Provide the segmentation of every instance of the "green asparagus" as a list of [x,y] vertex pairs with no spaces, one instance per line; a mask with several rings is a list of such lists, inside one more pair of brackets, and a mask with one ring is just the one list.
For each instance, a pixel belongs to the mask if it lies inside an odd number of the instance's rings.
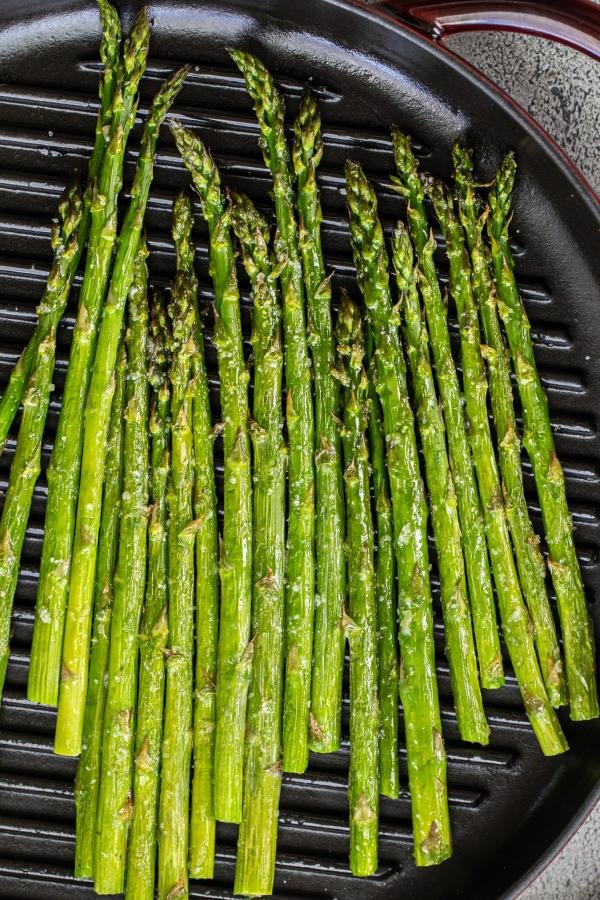
[[[341,705],[341,670],[338,658],[321,656],[323,648],[313,655],[314,587],[314,429],[310,364],[305,325],[305,299],[297,224],[294,211],[294,196],[291,161],[284,130],[284,102],[263,64],[250,54],[235,50],[230,53],[243,75],[257,115],[263,156],[273,178],[273,194],[278,232],[275,250],[281,261],[281,279],[285,349],[286,415],[289,449],[286,617],[283,743],[298,769],[305,768],[308,750],[309,709],[313,747],[323,752],[339,748]],[[318,686],[311,699],[311,680],[313,676]],[[338,610],[337,627],[341,630],[341,610]],[[324,611],[329,598],[323,598]]]
[[367,354],[369,369],[368,397],[369,403],[369,438],[376,517],[377,539],[376,568],[376,589],[378,644],[379,752],[380,794],[397,799],[399,791],[398,706],[397,606],[396,599],[393,524],[389,485],[385,455],[385,436],[383,428],[381,405],[376,389],[377,377],[377,368],[374,356],[374,338],[369,325],[367,344]]
[[400,317],[414,393],[417,419],[425,463],[426,477],[430,498],[430,507],[441,585],[441,602],[445,629],[446,651],[459,731],[463,740],[485,744],[489,743],[489,729],[483,708],[469,603],[455,488],[447,453],[443,418],[438,402],[430,360],[428,335],[419,300],[412,245],[404,224],[399,222],[392,241],[392,254],[400,300]]
[[460,524],[464,543],[464,556],[478,658],[481,685],[485,688],[498,688],[504,681],[502,661],[483,519],[468,440],[460,387],[451,351],[445,308],[440,291],[433,255],[435,247],[433,236],[428,234],[427,216],[424,205],[424,191],[418,172],[409,137],[394,128],[392,135],[395,159],[398,175],[393,181],[408,201],[407,214],[410,234],[416,253],[420,276],[419,285],[424,305],[446,428],[449,456],[456,489]]
[[131,193],[131,199],[120,234],[111,283],[103,313],[85,415],[85,428],[77,518],[69,587],[69,599],[66,618],[55,746],[56,753],[76,755],[81,751],[81,738],[86,692],[92,596],[106,447],[106,435],[114,385],[114,367],[126,298],[133,279],[133,269],[153,174],[154,157],[160,125],[178,93],[188,72],[186,67],[167,78],[152,102],[142,138],[139,158]]
[[519,685],[527,713],[542,749],[546,755],[555,755],[569,748],[555,713],[549,702],[535,652],[530,619],[523,598],[515,565],[487,411],[487,382],[482,355],[477,307],[472,293],[470,265],[461,226],[455,213],[451,196],[440,181],[429,180],[428,189],[446,241],[446,252],[450,267],[450,291],[458,312],[466,414],[469,425],[469,435],[483,509],[490,556],[498,600],[504,638]]
[[515,416],[510,370],[510,360],[501,329],[487,251],[483,239],[487,210],[481,214],[474,188],[472,156],[466,148],[457,142],[452,150],[460,219],[464,229],[471,258],[473,291],[477,303],[485,341],[482,351],[487,362],[490,396],[496,432],[504,501],[523,593],[532,620],[539,661],[549,699],[554,707],[565,705],[568,699],[560,646],[545,584],[546,565],[539,546],[540,542],[531,523],[524,492],[521,464],[521,448]]
[[166,487],[170,469],[169,437],[170,431],[170,394],[168,371],[171,337],[169,331],[166,307],[162,295],[155,291],[150,304],[150,327],[148,337],[148,378],[152,391],[152,400],[149,427],[151,438],[150,469],[150,515],[148,529],[148,567],[145,603],[139,638],[140,658],[134,762],[133,797],[133,814],[127,850],[126,900],[154,900],[159,779],[163,717],[165,670],[164,658],[168,634],[167,535],[167,504]]
[[368,447],[366,438],[368,381],[363,365],[364,346],[360,311],[345,293],[339,311],[336,332],[341,371],[345,381],[343,432],[347,531],[346,542],[348,569],[348,617],[345,624],[350,650],[350,757],[349,780],[350,862],[351,873],[358,876],[368,876],[376,873],[378,862],[379,799],[377,641],[374,553],[374,537],[371,508]]
[[166,655],[166,691],[159,810],[158,896],[161,900],[187,895],[189,818],[189,796],[192,744],[193,706],[194,598],[194,551],[196,524],[193,517],[194,470],[195,466],[192,422],[194,389],[192,362],[196,353],[196,325],[194,305],[195,284],[184,271],[178,271],[172,286],[170,309],[173,331],[173,356],[170,370],[172,430],[171,459],[171,477],[168,489],[169,524],[168,539],[169,603],[168,619],[169,633]]
[[248,426],[248,373],[243,354],[240,307],[228,213],[221,191],[219,173],[211,157],[197,137],[174,121],[170,128],[199,195],[203,213],[208,225],[210,240],[210,269],[214,286],[215,338],[218,354],[225,468],[223,533],[220,564],[221,604],[217,664],[214,800],[215,818],[225,821],[240,822],[242,814],[244,739],[246,708],[253,645],[250,640],[250,624],[252,585],[252,490]]
[[125,402],[125,415],[123,491],[118,555],[114,578],[114,594],[111,627],[106,700],[104,717],[94,865],[94,884],[96,892],[102,894],[120,893],[124,890],[128,834],[133,811],[132,797],[135,737],[135,711],[138,675],[138,635],[146,585],[148,480],[148,388],[146,350],[148,324],[146,244],[142,237],[136,256],[133,281],[129,293],[126,342],[128,363]]
[[549,555],[548,562],[555,590],[562,629],[571,719],[584,720],[597,717],[600,713],[596,680],[594,639],[572,533],[572,525],[566,498],[564,474],[556,454],[545,392],[537,369],[530,333],[530,325],[516,285],[508,232],[516,163],[512,154],[508,154],[501,165],[489,197],[491,215],[488,221],[488,231],[500,314],[505,326],[523,412],[524,429],[523,444],[531,460],[541,509]]
[[[136,20],[125,46],[113,98],[109,137],[102,165],[99,170],[91,205],[91,224],[86,263],[53,453],[47,473],[48,495],[28,690],[29,699],[53,705],[57,703],[61,674],[61,661],[70,572],[74,549],[78,494],[84,434],[85,408],[93,365],[99,324],[109,278],[112,255],[117,233],[118,198],[122,184],[124,155],[128,136],[135,120],[137,89],[146,64],[150,27],[147,15],[144,9]],[[92,560],[87,581],[92,589],[94,568]],[[84,684],[80,704],[82,713],[85,694]]]
[[420,474],[413,415],[410,407],[406,381],[406,367],[399,339],[389,286],[388,260],[374,192],[358,163],[349,161],[345,167],[351,238],[359,282],[375,339],[375,354],[378,376],[378,388],[383,410],[397,559],[399,640],[401,660],[400,675],[400,695],[404,710],[409,782],[412,802],[415,859],[418,865],[438,864],[452,854],[446,776],[446,758],[443,740],[435,670],[435,655],[427,538],[427,506]]
[[75,184],[68,188],[59,206],[59,220],[52,232],[53,261],[45,291],[38,308],[38,330],[39,338],[23,403],[23,412],[0,521],[0,698],[2,693],[9,656],[10,629],[13,603],[18,578],[21,554],[35,485],[40,474],[42,441],[51,392],[56,348],[57,327],[66,306],[75,269],[78,246],[78,229],[82,214],[82,196],[79,186]]
[[243,812],[239,833],[234,892],[252,897],[272,894],[276,853],[279,799],[282,775],[281,744],[283,673],[285,547],[285,493],[286,449],[284,444],[281,396],[283,360],[281,336],[281,312],[277,288],[277,268],[268,247],[269,226],[246,197],[232,196],[232,226],[241,243],[245,268],[251,280],[253,296],[254,399],[251,432],[254,454],[253,526],[253,590],[252,631],[254,648],[247,714]]
[[123,475],[124,403],[127,360],[125,342],[121,340],[115,371],[115,392],[113,398],[107,443],[106,469],[94,591],[94,612],[87,699],[84,717],[82,750],[77,769],[75,788],[76,823],[75,878],[93,878],[97,812],[106,688],[114,591],[113,580],[117,555]]
[[[87,241],[89,226],[91,201],[97,177],[103,161],[106,146],[105,127],[109,124],[113,97],[118,71],[121,31],[118,13],[107,0],[97,0],[98,4],[102,30],[102,38],[100,46],[100,58],[104,65],[103,76],[99,87],[100,105],[96,127],[96,135],[95,142],[88,166],[87,184],[83,199],[83,212],[79,226],[78,245],[74,263],[74,273]],[[8,434],[22,400],[29,378],[40,337],[39,326],[35,331],[12,371],[5,391],[0,401],[0,454],[4,447]]]
[[[296,174],[299,220],[299,246],[302,259],[308,314],[308,340],[312,353],[314,376],[315,416],[316,532],[316,588],[314,654],[317,660],[331,659],[332,671],[337,674],[343,670],[344,636],[339,624],[346,588],[344,549],[344,493],[341,458],[342,454],[337,420],[340,415],[340,388],[332,373],[335,360],[335,353],[331,315],[331,294],[330,279],[326,276],[321,243],[321,225],[322,215],[315,172],[323,153],[320,116],[313,96],[307,89],[303,96],[294,128],[293,161]],[[284,740],[283,770],[303,772],[308,761],[306,742],[297,743],[293,730]],[[286,722],[296,728],[293,716]]]
[[192,794],[191,799],[189,873],[194,878],[212,878],[214,870],[215,836],[215,821],[213,799],[214,746],[215,734],[215,690],[218,629],[218,531],[213,454],[213,433],[200,318],[197,313],[197,285],[194,270],[194,252],[191,236],[193,220],[191,201],[187,195],[181,194],[175,198],[173,209],[173,233],[177,257],[177,268],[189,278],[196,315],[196,349],[192,362],[192,373],[195,386],[193,399],[192,422],[195,464],[194,487],[194,514],[198,523],[196,538],[196,639]]

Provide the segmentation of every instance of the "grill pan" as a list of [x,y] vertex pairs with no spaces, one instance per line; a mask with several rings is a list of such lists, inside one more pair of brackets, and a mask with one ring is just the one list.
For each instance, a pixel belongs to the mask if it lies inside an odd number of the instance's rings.
[[[503,152],[514,147],[519,164],[513,230],[517,271],[549,400],[559,456],[564,464],[578,552],[597,634],[600,627],[600,444],[597,415],[600,401],[599,212],[595,200],[563,158],[512,103],[450,54],[385,11],[338,0],[158,1],[150,4],[154,23],[148,72],[142,83],[141,115],[163,75],[183,61],[197,64],[178,100],[175,113],[211,146],[226,183],[244,191],[260,206],[268,205],[269,179],[257,145],[258,128],[240,76],[225,52],[226,45],[250,48],[270,66],[285,95],[290,122],[308,79],[318,95],[324,124],[325,152],[319,175],[324,213],[324,248],[337,285],[356,293],[346,217],[342,166],[348,155],[360,160],[378,188],[382,219],[388,232],[403,206],[388,184],[393,165],[388,125],[395,123],[413,135],[422,166],[447,178],[450,146],[460,136],[474,146],[477,171],[490,178]],[[417,870],[412,862],[410,812],[404,751],[401,758],[402,794],[398,801],[381,798],[380,868],[375,877],[360,881],[349,876],[346,784],[348,759],[347,698],[344,707],[344,742],[339,754],[312,757],[307,774],[284,777],[275,893],[278,898],[386,898],[488,900],[514,896],[576,826],[600,795],[600,721],[573,725],[560,713],[572,750],[561,758],[545,759],[538,749],[509,668],[506,686],[485,696],[492,737],[487,748],[460,743],[451,698],[433,561],[438,669],[455,851],[452,859],[437,868]],[[76,167],[83,171],[92,144],[97,106],[99,25],[92,0],[3,0],[0,12],[0,390],[31,332],[49,264],[49,226],[59,195]],[[26,683],[46,494],[43,474],[36,488],[15,604],[12,648],[0,718],[0,897],[42,900],[93,897],[91,885],[73,880],[75,761],[52,755],[55,712],[26,702]],[[152,282],[166,285],[175,269],[170,230],[170,201],[189,180],[164,128],[147,217]],[[191,883],[191,897],[231,898],[237,833],[233,826],[219,826],[215,881]],[[43,450],[43,465],[47,464],[55,431],[80,279],[60,331],[55,383]],[[198,270],[204,309],[210,306],[206,232],[197,216]],[[211,316],[207,315],[207,355],[215,417],[219,414]],[[16,426],[0,461],[0,489],[4,494],[15,444]],[[525,482],[536,530],[542,526],[530,467],[525,460]],[[240,268],[244,323],[249,337],[250,301],[247,282]],[[131,179],[138,142],[132,138],[125,177]],[[137,3],[121,3],[125,23],[130,24]]]

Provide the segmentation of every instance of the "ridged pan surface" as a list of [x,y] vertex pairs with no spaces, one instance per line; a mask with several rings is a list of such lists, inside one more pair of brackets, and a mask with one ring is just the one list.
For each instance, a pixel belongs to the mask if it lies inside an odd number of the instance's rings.
[[[450,144],[461,135],[475,146],[478,170],[489,179],[503,151],[514,147],[519,163],[513,230],[518,275],[549,400],[559,454],[565,468],[578,550],[596,629],[600,628],[600,441],[598,433],[600,394],[599,215],[594,203],[565,165],[520,116],[466,70],[426,40],[368,10],[336,2],[152,2],[154,24],[150,65],[142,86],[141,115],[163,75],[181,61],[197,64],[176,105],[176,114],[211,146],[226,183],[245,191],[260,205],[267,208],[270,183],[257,143],[257,125],[241,79],[224,50],[229,45],[251,48],[272,68],[287,100],[290,121],[297,107],[303,83],[310,79],[319,98],[324,125],[325,152],[319,175],[324,211],[324,245],[337,290],[343,285],[356,293],[346,217],[342,166],[349,155],[360,160],[377,185],[382,219],[389,230],[403,205],[388,183],[393,164],[388,127],[393,122],[413,134],[424,168],[448,176]],[[545,759],[537,748],[510,669],[505,687],[486,696],[491,732],[490,747],[467,746],[458,739],[436,598],[438,663],[455,853],[439,868],[417,870],[412,862],[410,813],[404,750],[401,757],[402,791],[400,800],[381,799],[380,871],[369,880],[352,879],[348,869],[347,782],[347,699],[342,751],[329,756],[313,755],[306,775],[283,778],[276,891],[278,898],[410,898],[414,900],[493,900],[516,886],[591,803],[600,775],[600,723],[564,724],[572,750],[559,759]],[[49,228],[60,193],[75,169],[84,170],[92,142],[97,105],[99,24],[92,0],[2,0],[0,16],[0,389],[31,332],[50,259]],[[54,712],[26,702],[26,683],[47,487],[43,475],[36,489],[15,605],[12,650],[0,718],[0,896],[41,900],[93,897],[91,885],[73,880],[75,761],[52,755]],[[165,128],[147,218],[151,275],[156,284],[167,284],[174,269],[169,210],[174,194],[189,181]],[[192,897],[230,898],[235,860],[236,829],[225,825],[219,829],[215,882],[191,884]],[[77,299],[76,289],[60,332],[55,384],[42,455],[47,464],[56,425]],[[196,236],[215,420],[219,414],[205,231],[198,218]],[[15,443],[14,429],[0,464],[0,492],[5,490]],[[535,526],[541,524],[529,465],[523,463]],[[247,338],[250,306],[247,282],[240,272]],[[135,138],[126,157],[129,180],[135,160]],[[127,23],[136,5],[123,4]]]

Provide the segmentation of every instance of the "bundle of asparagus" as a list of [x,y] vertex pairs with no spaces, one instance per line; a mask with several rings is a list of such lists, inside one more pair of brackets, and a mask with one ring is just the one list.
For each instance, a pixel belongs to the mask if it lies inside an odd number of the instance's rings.
[[[80,258],[86,262],[58,429],[48,475],[48,501],[28,690],[29,699],[58,706],[55,752],[80,756],[76,784],[76,877],[92,879],[97,893],[124,892],[129,900],[188,897],[188,878],[213,878],[217,821],[240,823],[234,892],[257,897],[273,892],[282,773],[305,771],[310,751],[333,752],[341,745],[344,655],[347,641],[350,661],[349,843],[351,872],[364,877],[377,871],[379,796],[399,794],[398,743],[406,743],[416,865],[438,864],[452,853],[445,756],[437,683],[427,526],[431,514],[450,679],[459,733],[466,742],[489,743],[481,690],[504,683],[503,641],[542,751],[549,756],[568,749],[554,708],[568,704],[573,720],[598,716],[594,645],[548,411],[516,282],[508,235],[515,164],[507,155],[486,199],[475,184],[469,150],[454,146],[454,190],[418,173],[409,137],[394,129],[395,185],[409,202],[388,243],[379,219],[376,194],[360,165],[349,160],[345,169],[351,243],[363,305],[344,293],[336,320],[323,248],[317,170],[325,149],[315,96],[304,92],[288,146],[283,99],[266,67],[250,53],[233,50],[256,112],[264,158],[273,180],[273,208],[265,217],[247,197],[224,189],[213,158],[194,132],[173,120],[171,132],[199,196],[208,235],[221,422],[213,419],[194,257],[192,201],[182,193],[173,202],[174,277],[168,296],[150,288],[143,228],[159,129],[186,76],[185,67],[166,80],[149,108],[127,211],[118,230],[124,156],[148,53],[150,25],[144,10],[121,47],[120,19],[108,0],[98,0],[102,27],[100,109],[86,188],[67,188],[52,237],[54,260],[33,336],[17,364],[0,404],[0,444],[4,442],[21,401],[23,412],[0,524],[0,679],[4,679],[9,652],[10,617],[50,396],[57,330]],[[523,412],[523,444],[532,462],[561,624],[555,623],[545,583],[545,563],[525,499],[511,377],[512,364]],[[428,193],[445,239],[450,294],[458,315],[460,370],[454,357],[425,203]],[[253,391],[244,351],[235,240],[252,290]],[[223,520],[219,535],[214,441],[222,438],[224,461]],[[398,699],[403,707],[404,735],[398,733]],[[488,384],[494,429],[488,419]]]

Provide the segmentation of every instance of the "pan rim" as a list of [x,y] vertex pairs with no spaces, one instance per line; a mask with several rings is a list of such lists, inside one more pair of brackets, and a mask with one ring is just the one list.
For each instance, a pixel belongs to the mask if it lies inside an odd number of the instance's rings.
[[323,4],[340,8],[352,9],[367,18],[385,26],[388,30],[401,32],[416,44],[427,50],[483,91],[490,100],[499,104],[510,117],[526,130],[529,136],[549,154],[567,177],[600,225],[600,196],[593,188],[565,151],[545,129],[515,100],[502,88],[486,75],[462,57],[436,39],[396,16],[381,5],[382,0],[320,0]]

